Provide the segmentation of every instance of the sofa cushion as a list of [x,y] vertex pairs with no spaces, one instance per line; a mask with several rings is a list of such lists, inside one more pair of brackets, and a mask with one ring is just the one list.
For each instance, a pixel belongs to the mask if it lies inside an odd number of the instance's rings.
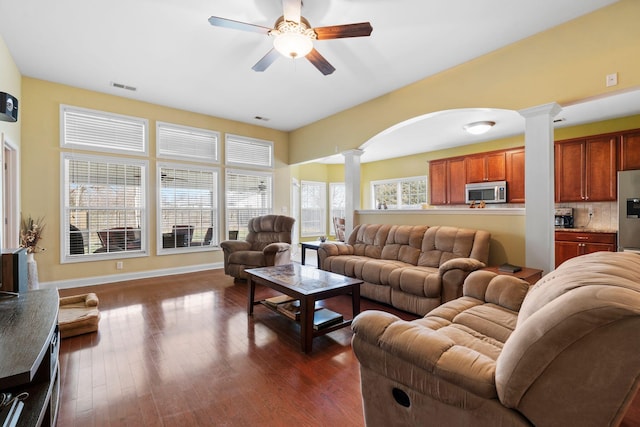
[[348,244],[353,246],[355,255],[365,256],[378,259],[381,257],[382,249],[386,242],[389,231],[392,226],[384,224],[362,224],[355,227],[349,238]]
[[423,226],[394,225],[389,231],[386,241],[381,253],[381,258],[389,260],[398,260],[409,264],[416,265],[420,256],[424,234],[428,227]]
[[[425,233],[422,244],[422,251],[417,264],[421,266],[438,267],[448,260],[455,258],[462,258],[473,257],[486,264],[488,259],[488,243],[490,236],[488,232],[484,231],[443,226],[434,226],[428,228]],[[474,245],[474,239],[486,240],[487,243],[482,245]],[[482,252],[472,253],[472,250],[476,247],[482,247]]]
[[431,298],[439,298],[441,294],[442,284],[438,268],[410,266],[407,265],[403,268],[398,268],[391,272],[388,279],[389,285],[394,289],[413,295]]
[[[628,388],[630,379],[621,373],[624,364],[633,360],[639,361],[640,335],[637,328],[637,320],[640,315],[640,255],[624,252],[597,252],[568,260],[557,269],[545,276],[532,287],[522,305],[516,328],[505,345],[503,355],[499,358],[496,373],[496,381],[501,401],[506,407],[523,408],[527,405],[527,397],[544,392],[545,385],[561,374],[564,390],[557,390],[558,394],[581,392],[585,389],[616,383],[615,390],[624,390]],[[599,352],[606,352],[608,356],[621,361],[616,369],[594,366],[593,361]],[[604,406],[611,403],[604,400],[598,403]],[[617,397],[607,396],[612,402]]]

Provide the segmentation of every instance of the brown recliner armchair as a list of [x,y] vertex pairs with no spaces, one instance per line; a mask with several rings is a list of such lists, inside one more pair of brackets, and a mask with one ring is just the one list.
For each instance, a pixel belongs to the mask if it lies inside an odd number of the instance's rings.
[[640,256],[627,252],[597,252],[568,260],[529,289],[528,283],[514,277],[481,270],[471,273],[464,282],[464,295],[435,308],[423,318],[406,322],[392,314],[371,310],[360,313],[353,321],[353,350],[360,363],[364,413],[367,426],[535,426],[618,426],[640,386]]
[[248,234],[245,241],[233,240],[222,241],[220,245],[224,252],[224,262],[225,274],[241,279],[245,279],[249,276],[245,273],[245,269],[287,264],[291,263],[291,240],[292,230],[295,219],[287,216],[279,215],[266,215],[250,219],[248,225]]

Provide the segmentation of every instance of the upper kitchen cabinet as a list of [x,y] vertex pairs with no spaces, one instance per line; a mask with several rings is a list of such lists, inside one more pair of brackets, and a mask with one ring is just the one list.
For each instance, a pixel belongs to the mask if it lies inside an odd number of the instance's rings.
[[620,164],[619,170],[635,170],[640,169],[640,130],[637,129],[632,131],[622,133],[620,136],[619,148]]
[[555,147],[555,194],[556,202],[576,202],[587,201],[591,202],[616,200],[617,160],[617,137],[609,135],[589,138],[576,139],[556,142]]
[[507,203],[525,203],[525,149],[522,148],[515,149],[506,151],[506,170],[507,192]]
[[465,180],[466,176],[465,169],[465,159],[461,157],[459,158],[453,158],[438,160],[434,160],[429,163],[430,204],[434,205],[461,204],[465,204]]
[[500,151],[498,152],[490,152],[477,154],[468,156],[465,158],[466,166],[466,183],[472,183],[490,181],[502,181],[506,179],[506,156],[504,151]]

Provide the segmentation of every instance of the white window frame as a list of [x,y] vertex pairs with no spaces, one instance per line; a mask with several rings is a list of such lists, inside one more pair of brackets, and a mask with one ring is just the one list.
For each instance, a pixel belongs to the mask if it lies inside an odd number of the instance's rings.
[[[174,159],[219,164],[219,149],[220,133],[216,131],[157,121],[156,124],[156,154],[158,158]],[[165,144],[173,144],[176,148],[165,149]]]
[[403,207],[402,203],[402,184],[408,182],[423,180],[425,185],[425,201],[420,203],[426,203],[428,196],[427,176],[415,176],[411,177],[408,177],[384,180],[371,181],[370,185],[371,193],[371,209],[381,209],[379,205],[386,201],[376,200],[375,189],[376,185],[395,184],[396,188],[396,199],[399,203],[394,206],[390,204],[386,204],[388,209],[406,210],[409,209],[420,209],[421,205]]
[[[229,166],[240,167],[246,167],[252,169],[274,169],[274,142],[232,134],[225,134],[225,164]],[[252,146],[259,150],[267,150],[267,156],[251,161],[248,160],[246,154]],[[241,148],[244,153],[244,160],[240,159],[233,159],[232,156],[235,150],[240,150]]]
[[[301,237],[326,236],[327,214],[327,197],[326,192],[327,186],[325,182],[313,181],[306,181],[301,181],[300,214],[300,223]],[[316,198],[305,194],[307,188],[315,188],[319,194],[314,194],[320,199],[316,206],[307,206],[311,200],[317,200]],[[311,228],[307,226],[308,222],[318,222],[318,228]],[[317,212],[314,218],[308,218],[309,214],[312,210]]]
[[[60,242],[61,263],[87,262],[108,259],[118,259],[148,256],[148,238],[149,234],[148,225],[148,195],[147,178],[148,164],[146,160],[119,157],[110,157],[97,154],[68,153],[61,153],[60,178],[60,184],[62,199],[60,217],[60,236],[63,236]],[[126,224],[127,227],[139,228],[139,248],[121,251],[101,252],[96,252],[89,247],[88,253],[77,255],[70,255],[70,232],[69,227],[72,222],[70,216],[71,207],[70,198],[67,162],[76,160],[98,163],[105,163],[111,165],[129,165],[141,168],[140,181],[140,205],[131,210],[140,210],[139,219],[140,223],[135,226]],[[116,211],[123,210],[124,206],[111,209],[111,206],[99,206],[88,209],[100,211],[111,210]],[[98,229],[83,230],[83,239],[91,239],[91,235],[98,232]],[[90,241],[85,241],[85,245],[90,245]]]
[[[83,150],[122,154],[148,156],[148,121],[147,119],[60,104],[60,144],[62,148]],[[80,136],[74,137],[72,132],[67,129],[68,119],[73,116],[86,118],[84,123],[86,127],[85,132],[89,129],[93,131],[91,138],[84,138]],[[114,137],[127,133],[132,133],[128,139],[129,144],[125,144]],[[100,139],[111,145],[107,146],[99,144]]]
[[[230,231],[238,231],[238,239],[243,240],[246,235],[248,220],[251,217],[259,216],[273,213],[273,196],[274,178],[273,173],[253,170],[235,169],[226,169],[225,174],[225,189],[224,193],[225,203],[225,237],[230,237]],[[243,209],[249,211],[240,218],[239,212],[242,208],[234,208],[229,204],[232,197],[228,196],[230,189],[230,181],[229,176],[230,174],[250,176],[258,179],[263,178],[268,181],[269,185],[264,194],[259,197],[265,196],[260,202],[264,202],[265,206],[252,208],[251,206]]]
[[[338,217],[345,218],[345,207],[346,187],[344,182],[330,182],[329,185],[329,204],[330,210],[329,214],[330,228],[330,236],[336,236],[335,229],[333,223],[333,218]],[[336,201],[334,196],[335,194],[334,187],[342,187],[343,196],[342,201]]]
[[[157,247],[157,254],[161,255],[191,252],[210,251],[219,249],[220,219],[220,173],[219,168],[185,164],[164,162],[159,162],[156,168],[156,184],[158,189],[156,201]],[[211,188],[213,192],[211,203],[212,203],[211,214],[213,218],[210,225],[206,220],[206,209],[199,207],[192,207],[186,210],[196,211],[201,210],[205,218],[199,219],[187,220],[188,224],[183,224],[184,221],[174,225],[188,225],[194,227],[192,239],[187,246],[179,247],[165,247],[164,241],[165,237],[165,233],[171,234],[171,230],[163,230],[163,216],[164,210],[162,194],[163,184],[162,180],[167,178],[162,175],[163,169],[175,169],[180,170],[180,174],[184,175],[192,172],[195,173],[207,172],[212,174],[213,182]],[[210,245],[204,245],[204,238],[207,232],[207,227],[213,227]],[[174,177],[174,179],[180,179],[180,177]]]

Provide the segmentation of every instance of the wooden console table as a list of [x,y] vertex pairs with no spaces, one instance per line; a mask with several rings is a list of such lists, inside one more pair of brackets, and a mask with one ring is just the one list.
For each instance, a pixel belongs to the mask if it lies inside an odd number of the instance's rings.
[[492,267],[487,267],[482,270],[490,271],[502,275],[508,275],[516,277],[522,279],[526,281],[532,285],[542,278],[542,270],[525,267],[522,267],[522,270],[514,273],[499,271],[497,266]]
[[0,296],[0,392],[11,392],[14,396],[25,391],[30,395],[23,401],[24,405],[17,426],[55,426],[57,417],[60,385],[58,356],[59,352],[59,334],[57,325],[59,301],[57,289],[45,289],[21,293],[16,297]]

